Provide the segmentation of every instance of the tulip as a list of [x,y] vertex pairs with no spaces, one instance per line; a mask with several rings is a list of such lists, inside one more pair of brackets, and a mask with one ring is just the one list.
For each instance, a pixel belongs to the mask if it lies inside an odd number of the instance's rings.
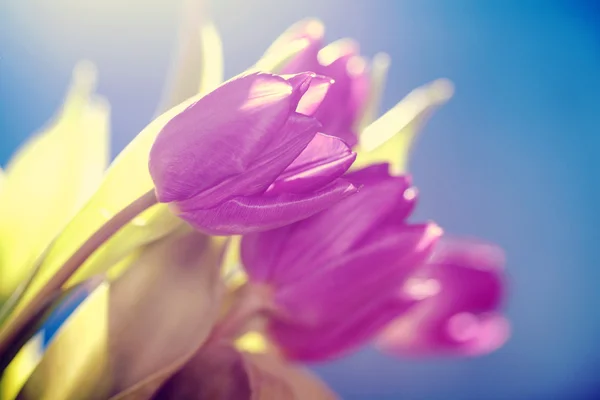
[[509,324],[499,311],[504,293],[503,270],[504,256],[502,250],[491,244],[462,240],[443,240],[434,252],[431,261],[427,263],[405,284],[403,294],[423,299],[407,313],[398,318],[382,331],[376,342],[379,348],[388,353],[403,356],[441,354],[474,356],[485,354],[495,350],[505,343],[509,335]]
[[282,34],[278,40],[266,51],[265,57],[278,52],[282,53],[296,42],[302,41],[306,43],[297,54],[280,68],[279,73],[290,74],[312,71],[316,73],[331,77],[335,82],[319,106],[299,111],[309,115],[314,115],[323,125],[323,132],[342,138],[350,147],[357,144],[357,125],[369,99],[370,85],[370,79],[367,69],[367,63],[359,54],[358,44],[350,40],[340,40],[324,46],[323,40],[324,28],[321,22],[313,19],[306,19],[295,24]]
[[321,127],[318,121],[297,111],[298,105],[316,106],[324,97],[303,97],[310,88],[325,95],[332,80],[311,73],[283,76],[261,73],[251,73],[234,78],[191,105],[168,122],[158,135],[150,153],[149,170],[155,185],[158,200],[163,203],[169,203],[177,215],[199,230],[211,234],[243,234],[255,231],[276,228],[308,217],[334,204],[357,190],[348,180],[340,178],[353,162],[355,155],[345,143],[338,138],[318,133]]
[[429,255],[431,249],[442,231],[434,223],[410,224],[405,221],[415,205],[416,193],[408,177],[390,177],[387,164],[379,164],[345,175],[348,180],[361,188],[357,194],[310,218],[279,229],[244,236],[241,245],[242,260],[251,284],[270,291],[274,310],[267,328],[268,334],[288,358],[306,361],[324,360],[339,356],[363,344],[414,302],[411,298],[402,299],[395,295],[397,289]]

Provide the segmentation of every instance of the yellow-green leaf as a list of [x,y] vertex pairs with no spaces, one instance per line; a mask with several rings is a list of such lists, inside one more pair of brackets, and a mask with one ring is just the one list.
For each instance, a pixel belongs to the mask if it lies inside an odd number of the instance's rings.
[[30,376],[42,358],[43,348],[43,341],[42,334],[38,334],[28,341],[26,345],[22,347],[3,372],[0,382],[0,398],[6,400],[14,400],[27,380]]
[[211,22],[206,22],[200,29],[200,36],[202,44],[202,66],[198,88],[198,93],[207,93],[213,90],[223,82],[224,65],[222,45],[219,33],[215,25]]
[[4,171],[0,166],[0,190],[1,192],[3,187],[5,176]]
[[192,0],[185,0],[183,8],[183,20],[180,26],[177,51],[174,57],[161,103],[159,109],[162,112],[199,93],[208,93],[223,82],[223,54],[220,36],[215,26],[207,17],[207,8],[202,1]]
[[356,127],[358,132],[361,132],[376,119],[379,113],[386,82],[391,59],[387,53],[378,53],[373,58],[370,64],[370,83],[369,98],[365,108],[362,112],[362,116],[359,119]]
[[96,74],[92,64],[83,61],[75,69],[72,83],[61,111],[48,127],[34,136],[20,148],[7,165],[0,193],[0,297],[8,296],[27,275],[39,255],[89,197],[97,187],[108,163],[109,111],[106,101],[92,94],[94,88]]
[[373,163],[384,162],[390,163],[392,173],[400,174],[406,171],[410,149],[417,135],[434,109],[445,103],[452,96],[453,88],[452,83],[445,79],[440,79],[425,85],[414,90],[390,110],[363,130],[360,137],[356,161],[353,165],[354,170]]
[[222,266],[223,279],[229,289],[233,290],[246,282],[247,278],[246,274],[242,267],[240,251],[241,241],[241,236],[232,236],[228,238],[225,249]]
[[216,240],[185,226],[167,237],[145,248],[137,261],[129,268],[111,285],[110,304],[110,354],[113,378],[112,395],[124,399],[130,398],[141,399],[149,398],[160,385],[198,350],[209,335],[221,309],[221,299],[224,289],[220,280],[220,261],[223,249],[223,240]]
[[[83,243],[109,219],[132,202],[154,188],[148,169],[148,160],[151,147],[157,135],[168,121],[203,95],[197,95],[163,114],[150,123],[117,157],[108,169],[98,189],[83,208],[69,223],[56,239],[36,277],[20,305],[20,310],[60,267]],[[183,223],[172,214],[164,204],[159,204],[142,213],[102,246],[99,252],[90,258],[81,268],[76,277],[68,282],[69,286],[110,268],[114,262],[119,260],[141,246],[166,235]]]
[[17,399],[23,400],[82,400],[105,399],[110,382],[106,373],[108,369],[108,329],[109,287],[106,282],[101,282],[65,322],[58,332],[46,351],[41,361],[25,384]]

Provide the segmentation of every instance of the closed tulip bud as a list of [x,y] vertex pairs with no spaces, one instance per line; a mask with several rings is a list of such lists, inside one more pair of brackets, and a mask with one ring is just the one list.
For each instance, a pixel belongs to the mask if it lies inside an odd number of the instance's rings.
[[353,162],[355,155],[345,143],[337,138],[319,133],[321,126],[316,119],[298,112],[299,104],[318,104],[323,97],[303,97],[309,89],[325,94],[332,80],[311,73],[283,76],[261,73],[253,73],[234,78],[191,105],[171,120],[159,134],[151,150],[149,163],[150,173],[155,184],[157,197],[160,202],[169,203],[176,214],[199,230],[212,234],[243,234],[255,231],[276,228],[308,217],[332,205],[356,191],[355,186],[341,177]]

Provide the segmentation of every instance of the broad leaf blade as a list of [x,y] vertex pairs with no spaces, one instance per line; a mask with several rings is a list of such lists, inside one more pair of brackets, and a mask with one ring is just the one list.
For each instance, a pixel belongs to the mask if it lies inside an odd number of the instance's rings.
[[25,383],[41,360],[43,352],[43,334],[38,334],[28,341],[26,345],[20,349],[20,350],[3,372],[0,382],[0,398],[7,400],[12,400],[16,398]]
[[185,0],[183,7],[183,20],[180,26],[177,49],[172,64],[159,110],[162,112],[199,93],[208,93],[223,82],[223,52],[220,36],[214,24],[208,20],[206,6],[203,1],[191,0]]
[[149,398],[162,383],[194,354],[207,338],[219,313],[223,288],[220,282],[220,264],[222,253],[222,241],[214,241],[209,237],[185,227],[145,249],[138,260],[117,279],[111,287],[110,306],[110,353],[114,383],[112,393],[117,398]]
[[108,367],[108,299],[109,291],[107,282],[101,282],[86,299],[65,322],[46,351],[41,361],[25,385],[17,398],[24,400],[32,399],[41,400],[77,400],[106,398],[106,393],[109,383],[106,372]]
[[78,65],[75,70],[72,86],[67,96],[62,110],[49,127],[33,137],[21,147],[8,164],[0,193],[0,297],[8,296],[28,274],[36,259],[51,241],[96,189],[108,164],[109,109],[105,100],[92,96],[95,78],[95,72],[92,66],[84,63]]
[[378,53],[373,58],[370,65],[370,82],[369,99],[356,127],[358,132],[361,132],[376,119],[380,111],[380,107],[387,78],[387,76],[390,64],[390,58],[388,54],[384,53]]
[[357,169],[373,163],[384,162],[390,163],[392,172],[398,174],[405,173],[412,144],[433,110],[449,100],[453,91],[452,85],[449,81],[442,79],[430,83],[414,90],[390,110],[362,131],[356,160],[352,167]]
[[[98,189],[84,207],[69,223],[57,238],[31,286],[20,305],[20,309],[29,301],[72,254],[97,230],[109,219],[132,202],[154,188],[147,165],[150,150],[158,133],[169,120],[202,96],[198,95],[166,112],[151,123],[125,148],[109,167]],[[101,249],[82,266],[76,277],[68,282],[67,286],[71,286],[111,267],[113,263],[125,257],[137,248],[165,236],[183,223],[172,214],[164,204],[159,204],[145,211],[104,244]]]

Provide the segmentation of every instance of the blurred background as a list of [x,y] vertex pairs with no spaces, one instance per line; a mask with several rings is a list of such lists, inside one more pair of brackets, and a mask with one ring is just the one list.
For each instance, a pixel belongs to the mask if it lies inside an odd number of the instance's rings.
[[[301,18],[315,15],[325,22],[330,41],[347,36],[360,40],[363,53],[370,56],[383,49],[393,57],[383,108],[388,109],[415,87],[438,77],[448,77],[456,83],[456,96],[434,116],[419,139],[410,166],[422,195],[416,219],[434,219],[450,233],[477,236],[499,243],[507,252],[511,288],[506,311],[513,324],[513,337],[503,349],[479,359],[396,360],[367,349],[347,359],[314,368],[345,399],[466,400],[509,399],[513,400],[596,399],[600,394],[600,270],[598,246],[600,153],[600,1],[422,0],[213,0],[212,12],[224,41],[227,78],[252,64],[284,29]],[[99,91],[112,103],[113,157],[149,122],[155,112],[176,40],[180,1],[170,0],[0,0],[0,164],[4,164],[19,144],[46,122],[61,104],[75,62],[84,57],[96,62],[100,72]]]

